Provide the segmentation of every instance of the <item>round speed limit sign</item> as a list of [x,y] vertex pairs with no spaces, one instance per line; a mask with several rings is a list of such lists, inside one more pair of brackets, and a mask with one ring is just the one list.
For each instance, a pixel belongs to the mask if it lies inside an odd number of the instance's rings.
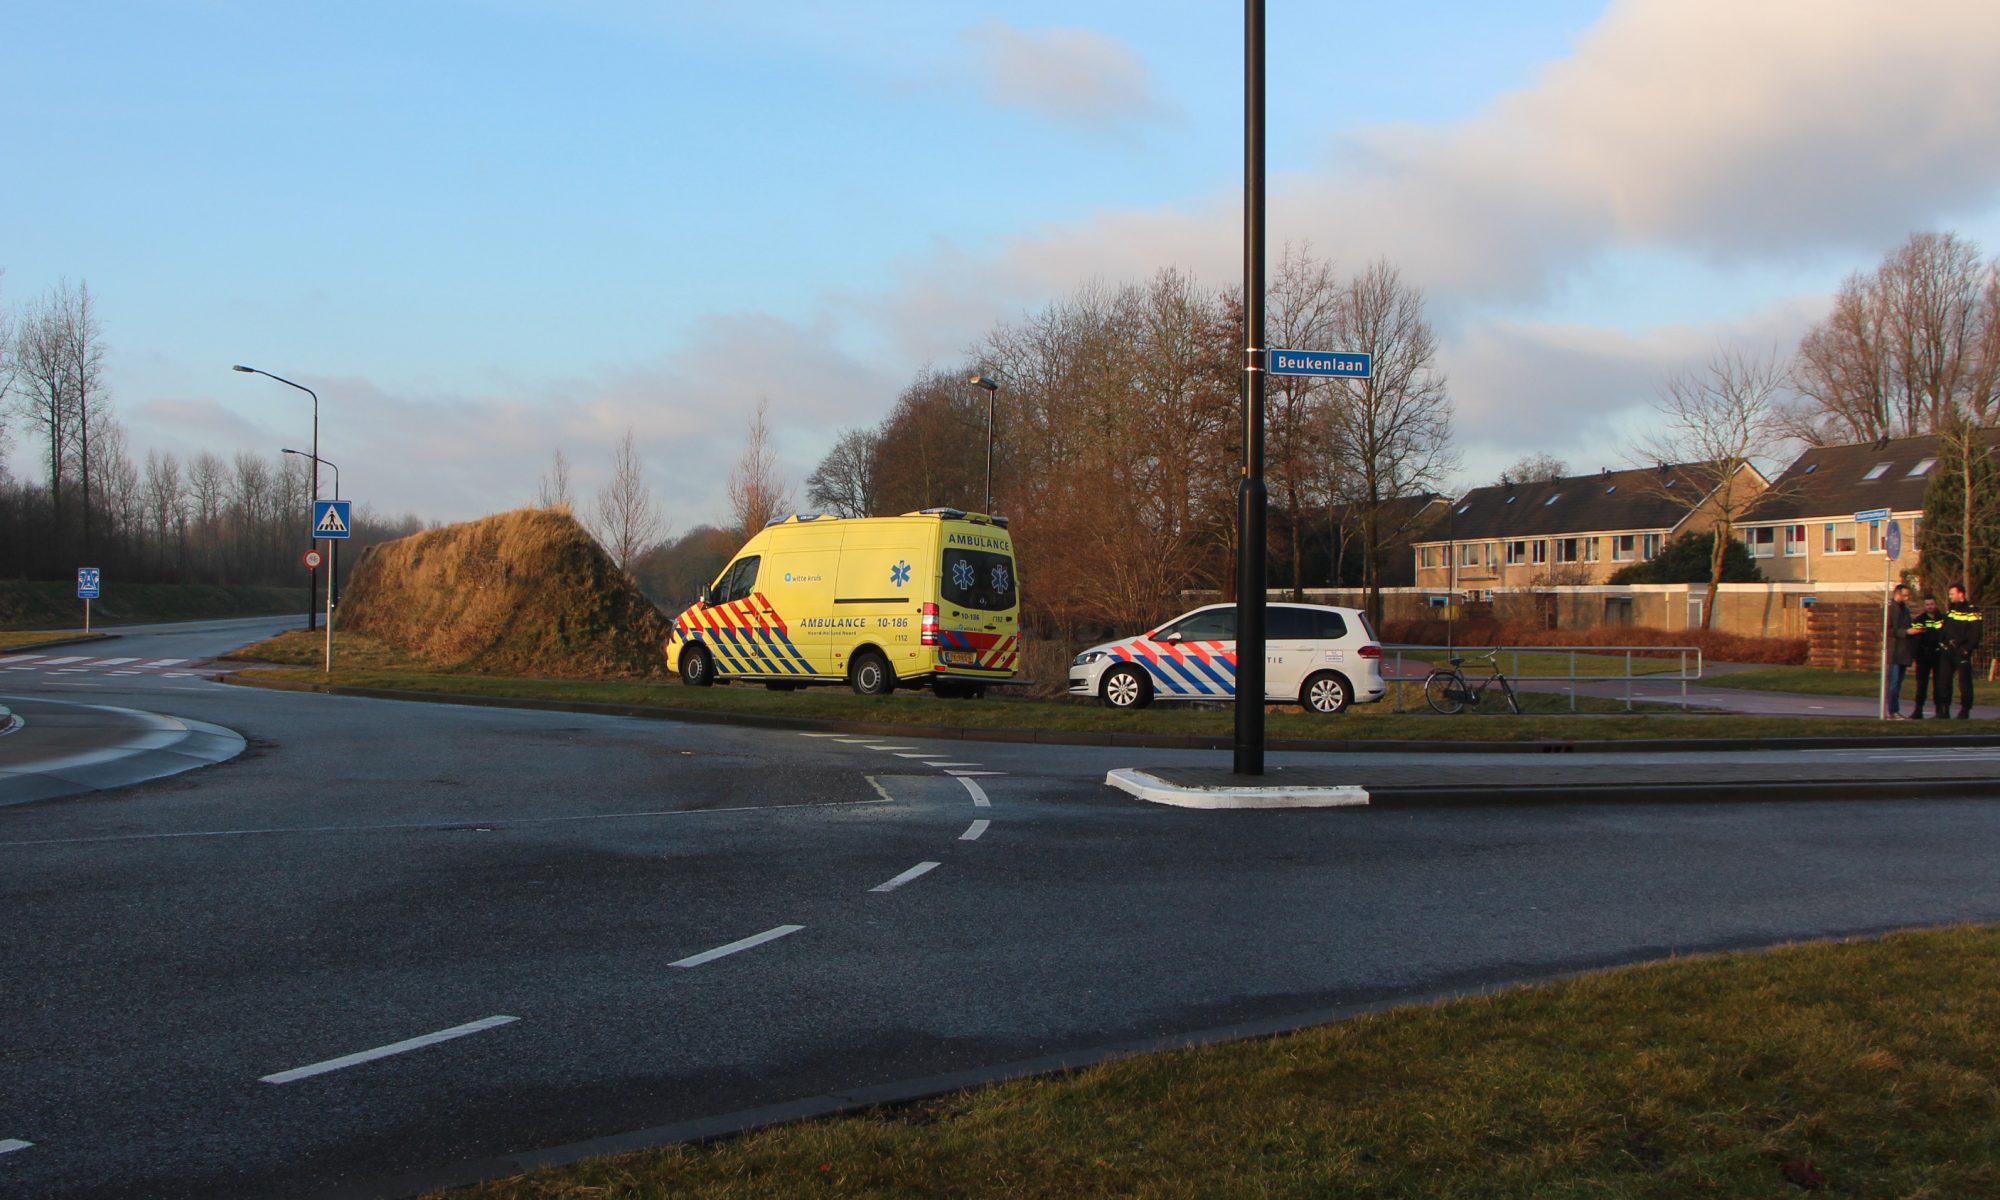
[[310,569],[316,569],[322,564],[322,554],[316,549],[306,551],[304,558],[304,563]]

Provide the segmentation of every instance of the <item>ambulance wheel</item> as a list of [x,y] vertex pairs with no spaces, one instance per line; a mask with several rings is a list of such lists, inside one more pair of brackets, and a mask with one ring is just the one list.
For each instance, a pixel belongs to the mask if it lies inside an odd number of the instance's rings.
[[1339,673],[1328,671],[1315,674],[1306,681],[1301,693],[1300,704],[1312,712],[1328,715],[1338,714],[1346,709],[1351,701],[1351,690],[1346,680]]
[[679,666],[682,681],[686,686],[705,687],[714,684],[715,676],[713,660],[705,649],[691,646],[680,655]]
[[1138,668],[1130,665],[1122,665],[1109,670],[1102,680],[1101,695],[1104,704],[1115,709],[1139,709],[1148,706],[1153,698],[1152,686],[1146,674]]
[[849,685],[856,694],[867,696],[884,695],[894,688],[894,678],[886,661],[877,651],[864,651],[853,658],[849,673]]

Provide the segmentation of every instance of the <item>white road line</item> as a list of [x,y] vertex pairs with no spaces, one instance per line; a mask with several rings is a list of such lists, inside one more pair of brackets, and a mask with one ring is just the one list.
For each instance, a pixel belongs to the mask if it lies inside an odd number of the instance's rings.
[[841,735],[835,733],[815,732],[806,732],[800,731],[800,736],[810,738],[839,738]]
[[141,660],[134,657],[113,657],[98,660],[97,665],[102,666],[117,666],[137,662]]
[[86,661],[89,656],[67,656],[63,657],[45,659],[42,665],[56,665],[74,663]]
[[885,751],[911,750],[915,747],[904,745],[894,745],[868,744],[867,748],[872,750]]
[[990,801],[982,787],[969,778],[959,775],[959,780],[971,796],[976,807],[990,807]]
[[283,1084],[429,1046],[514,1022],[520,1018],[502,1015],[487,1018],[419,1037],[262,1077],[259,1081],[274,1084]]
[[20,654],[0,657],[0,663],[9,663],[30,662],[40,660],[43,656],[36,654]]
[[677,968],[693,968],[742,951],[748,950],[799,931],[805,927],[799,925],[782,925],[761,933],[670,963],[669,966]]
[[962,834],[958,840],[972,841],[977,840],[990,826],[990,821],[986,819],[977,819],[972,821],[967,830]]
[[165,672],[163,678],[189,678],[194,677],[194,673],[188,672]]
[[973,762],[962,762],[934,761],[927,764],[934,767],[943,768],[978,768],[984,764]]
[[164,659],[151,660],[141,665],[148,668],[171,666],[188,662],[186,658],[166,658]]
[[0,1154],[9,1153],[32,1147],[33,1143],[17,1139],[0,1140]]
[[870,893],[884,893],[889,892],[925,874],[939,866],[938,862],[927,861],[922,862],[891,879],[870,889]]
[[972,776],[994,776],[1007,774],[1006,772],[986,770],[948,770],[947,774],[961,778]]
[[864,744],[872,741],[875,739],[862,737],[844,736],[836,736],[832,739],[847,744]]
[[912,759],[920,759],[933,760],[941,757],[932,752],[906,752],[902,753],[898,753],[897,757]]
[[864,777],[884,800],[893,803],[893,798],[876,778],[872,776],[866,776]]

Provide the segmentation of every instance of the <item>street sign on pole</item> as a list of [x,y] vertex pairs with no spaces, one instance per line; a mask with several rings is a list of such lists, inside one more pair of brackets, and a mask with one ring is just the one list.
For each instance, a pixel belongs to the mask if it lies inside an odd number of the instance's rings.
[[1271,374],[1317,376],[1365,379],[1372,377],[1372,355],[1365,353],[1306,351],[1273,349],[1267,352],[1266,371]]
[[100,596],[101,568],[84,567],[77,570],[77,597],[81,599],[94,599]]
[[1856,512],[1853,517],[1855,523],[1869,523],[1888,519],[1891,511],[1885,507]]
[[348,500],[314,500],[312,536],[316,538],[333,539],[344,539],[351,536],[350,510],[352,502]]
[[311,549],[304,553],[304,564],[309,569],[317,569],[323,561],[321,553],[316,549]]
[[1884,551],[1887,558],[1893,560],[1900,558],[1902,551],[1902,535],[1899,521],[1891,519],[1888,524],[1884,542]]

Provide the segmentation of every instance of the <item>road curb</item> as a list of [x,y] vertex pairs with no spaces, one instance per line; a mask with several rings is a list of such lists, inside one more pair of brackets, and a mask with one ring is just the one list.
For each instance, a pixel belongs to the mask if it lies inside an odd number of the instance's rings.
[[[923,726],[683,709],[654,705],[487,696],[277,680],[241,672],[212,677],[218,682],[269,689],[401,701],[577,713],[736,726],[849,733],[873,736],[935,737],[953,740],[1166,749],[1231,750],[1231,736],[1152,735],[1122,732],[1094,733],[978,727]],[[1416,740],[1270,739],[1269,750],[1324,753],[1530,754],[1699,752],[1930,747],[2000,747],[2000,734],[1880,737],[1863,736],[1767,738],[1753,743],[1742,739],[1541,740],[1524,742]]]

